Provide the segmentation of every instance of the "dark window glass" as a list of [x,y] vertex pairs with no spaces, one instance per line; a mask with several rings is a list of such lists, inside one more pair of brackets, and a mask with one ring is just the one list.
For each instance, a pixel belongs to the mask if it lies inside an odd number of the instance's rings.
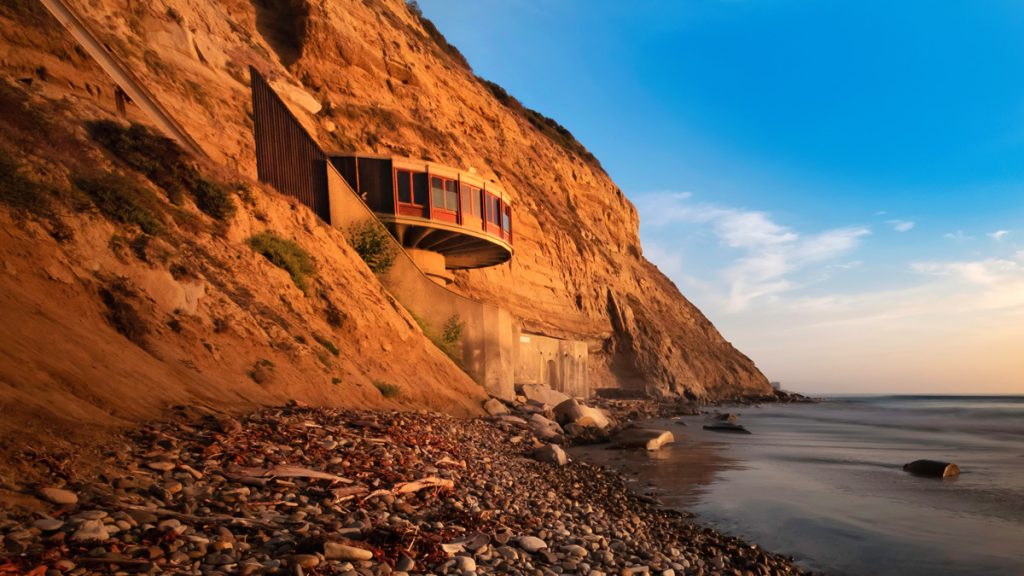
[[413,203],[422,206],[427,206],[428,197],[427,176],[423,173],[413,174]]
[[472,207],[471,212],[475,217],[480,218],[481,216],[481,190],[474,188],[471,200],[472,202]]
[[397,171],[397,183],[398,201],[402,203],[412,203],[412,174],[407,171]]
[[438,177],[431,177],[431,190],[432,206],[436,208],[444,208],[444,180]]
[[492,222],[495,224],[500,226],[501,201],[496,196],[493,200],[493,205],[492,216],[493,214]]
[[458,211],[458,202],[457,183],[453,180],[445,180],[445,192],[446,200],[445,205],[446,209],[456,212]]

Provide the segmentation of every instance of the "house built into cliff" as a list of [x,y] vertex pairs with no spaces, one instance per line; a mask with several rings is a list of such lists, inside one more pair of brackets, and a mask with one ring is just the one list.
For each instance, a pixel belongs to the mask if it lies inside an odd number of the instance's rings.
[[507,262],[513,255],[512,215],[511,197],[496,181],[488,181],[471,171],[463,171],[431,162],[406,158],[347,154],[331,154],[330,162],[353,188],[426,274],[440,283],[452,281],[451,270],[487,267]]
[[260,180],[301,201],[334,227],[349,228],[371,222],[386,229],[394,242],[397,256],[390,268],[380,274],[381,281],[391,294],[432,331],[439,333],[454,320],[462,328],[458,356],[465,371],[492,395],[508,398],[514,396],[516,384],[542,384],[577,397],[588,397],[586,343],[522,332],[521,324],[503,307],[470,299],[445,287],[452,281],[452,270],[481,268],[510,262],[514,252],[512,197],[499,183],[467,170],[460,170],[427,161],[387,156],[325,153],[262,76],[252,68],[251,78],[258,175]]

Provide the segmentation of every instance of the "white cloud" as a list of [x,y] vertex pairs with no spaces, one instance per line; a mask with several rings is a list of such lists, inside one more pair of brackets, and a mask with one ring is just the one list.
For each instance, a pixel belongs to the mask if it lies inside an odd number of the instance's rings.
[[956,241],[965,241],[974,240],[974,236],[971,236],[965,233],[961,230],[957,230],[957,231],[944,234],[944,238],[950,239]]
[[[722,269],[719,275],[728,285],[724,307],[732,313],[747,309],[755,300],[770,298],[797,288],[800,284],[791,278],[792,274],[843,255],[856,247],[862,237],[871,233],[867,227],[836,228],[816,234],[804,235],[776,222],[766,212],[716,206],[711,204],[692,202],[692,195],[666,192],[641,196],[638,203],[644,227],[661,228],[675,224],[692,224],[708,226],[723,247],[741,251],[740,255]],[[672,267],[670,259],[654,259],[668,268]]]
[[991,233],[987,234],[987,236],[998,242],[1002,240],[1006,236],[1010,233],[1006,230],[998,230]]
[[887,220],[886,223],[891,225],[893,229],[898,232],[905,232],[909,231],[915,227],[915,222],[911,221],[901,220],[896,219],[892,220]]

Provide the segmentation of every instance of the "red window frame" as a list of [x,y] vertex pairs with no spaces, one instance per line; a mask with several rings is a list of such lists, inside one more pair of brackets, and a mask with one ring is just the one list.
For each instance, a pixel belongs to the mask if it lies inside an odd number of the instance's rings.
[[[432,210],[442,210],[456,215],[460,209],[460,203],[459,184],[458,180],[434,174],[430,174],[428,181],[429,200]],[[441,181],[442,206],[438,206],[434,201],[434,183],[435,179]],[[448,202],[449,199],[448,194],[452,192],[455,193],[454,208],[448,208]],[[449,191],[449,185],[453,188]]]
[[[417,172],[412,170],[395,168],[394,171],[394,194],[396,205],[399,204],[410,206],[416,206],[421,208],[425,208],[430,200],[429,180],[428,179],[427,196],[423,204],[416,202],[416,176],[421,175],[426,176],[425,172]],[[409,202],[402,201],[400,198],[399,185],[399,178],[401,173],[408,175],[409,181]]]

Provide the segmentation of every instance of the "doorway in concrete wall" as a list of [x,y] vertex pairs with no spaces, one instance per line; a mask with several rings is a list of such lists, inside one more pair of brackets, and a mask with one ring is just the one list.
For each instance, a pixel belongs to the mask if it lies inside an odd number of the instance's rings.
[[558,373],[556,364],[554,360],[547,360],[547,383],[549,388],[561,391],[561,388],[558,377]]

